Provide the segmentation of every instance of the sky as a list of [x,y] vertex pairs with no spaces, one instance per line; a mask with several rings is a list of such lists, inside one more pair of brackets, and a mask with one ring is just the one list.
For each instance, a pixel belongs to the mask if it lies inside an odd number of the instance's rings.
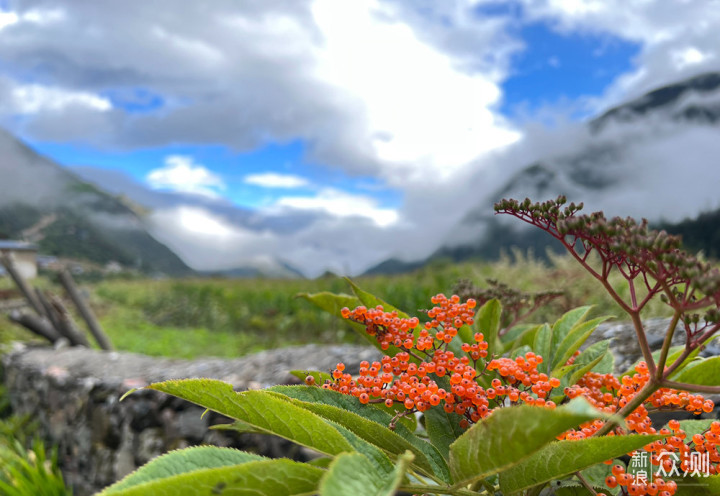
[[168,0],[93,1],[0,0],[0,125],[41,153],[111,190],[125,184],[128,192],[149,191],[174,201],[156,202],[150,221],[156,235],[196,268],[217,268],[272,258],[288,261],[311,276],[327,269],[353,274],[390,256],[410,258],[426,256],[469,209],[503,155],[523,145],[529,158],[528,143],[537,143],[537,130],[578,124],[605,109],[658,86],[720,67],[720,3],[716,0],[272,0],[189,0],[181,4]]

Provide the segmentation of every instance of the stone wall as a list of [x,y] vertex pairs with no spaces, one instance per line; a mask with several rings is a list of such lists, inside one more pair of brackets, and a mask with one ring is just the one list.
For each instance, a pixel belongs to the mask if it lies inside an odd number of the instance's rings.
[[162,380],[199,377],[217,378],[233,384],[238,391],[298,381],[287,372],[294,369],[328,370],[343,360],[352,374],[361,361],[378,359],[379,355],[372,349],[348,346],[308,346],[269,351],[236,360],[206,359],[192,361],[162,359],[127,353],[105,352],[80,348],[53,349],[18,346],[2,357],[5,383],[9,391],[14,414],[27,414],[36,419],[47,442],[58,446],[60,463],[67,483],[72,487],[76,496],[92,494],[122,477],[156,456],[167,451],[203,443],[235,447],[274,457],[286,456],[304,460],[311,454],[276,437],[209,430],[209,426],[230,421],[216,413],[200,417],[204,409],[152,390],[140,390],[119,403],[119,398],[128,390]]

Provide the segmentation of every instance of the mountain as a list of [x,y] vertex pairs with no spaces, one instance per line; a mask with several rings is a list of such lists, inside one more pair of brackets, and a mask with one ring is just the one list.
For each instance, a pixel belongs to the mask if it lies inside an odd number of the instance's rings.
[[4,131],[0,131],[0,156],[4,157],[0,164],[0,237],[26,240],[37,244],[41,254],[90,262],[100,265],[116,262],[127,268],[135,269],[148,273],[159,273],[171,275],[184,275],[192,272],[178,256],[148,233],[140,216],[124,202],[81,180],[59,165],[41,156]]
[[[558,243],[540,230],[530,228],[516,219],[494,215],[493,204],[503,198],[546,200],[564,194],[571,201],[586,203],[585,212],[604,210],[606,214],[648,218],[655,225],[671,226],[678,232],[682,231],[689,246],[707,246],[702,233],[711,223],[720,223],[720,216],[707,214],[697,220],[700,224],[686,224],[682,219],[696,219],[701,212],[712,212],[720,208],[717,192],[720,176],[717,159],[720,154],[720,73],[714,72],[700,75],[653,90],[640,97],[608,110],[590,121],[574,128],[537,136],[529,132],[522,142],[485,176],[493,179],[478,185],[478,201],[446,236],[446,240],[429,259],[450,257],[456,260],[475,258],[492,259],[511,246],[531,248],[539,255],[548,247],[560,248]],[[386,268],[402,270],[399,264],[389,260],[367,271],[377,273]]]
[[201,275],[216,277],[246,277],[299,278],[304,276],[300,271],[282,259],[267,254],[267,249],[248,257],[234,252],[241,250],[214,251],[227,245],[240,247],[245,241],[238,233],[248,232],[261,236],[266,232],[290,234],[304,229],[313,218],[300,214],[268,216],[256,211],[240,207],[224,198],[197,194],[154,190],[135,180],[123,172],[84,166],[71,168],[72,172],[101,189],[117,195],[145,212],[144,223],[150,233],[179,255]]

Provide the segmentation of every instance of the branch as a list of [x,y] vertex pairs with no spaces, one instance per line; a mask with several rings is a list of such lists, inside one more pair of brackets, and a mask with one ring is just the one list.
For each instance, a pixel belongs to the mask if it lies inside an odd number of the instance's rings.
[[670,388],[695,392],[711,394],[720,394],[720,386],[712,386],[702,385],[683,383],[672,381],[665,379],[661,381],[661,387],[666,388]]

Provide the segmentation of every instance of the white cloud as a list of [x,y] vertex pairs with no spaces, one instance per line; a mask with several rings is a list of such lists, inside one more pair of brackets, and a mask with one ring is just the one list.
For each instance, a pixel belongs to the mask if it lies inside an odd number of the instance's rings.
[[24,114],[35,114],[43,112],[61,112],[70,107],[78,107],[100,112],[105,112],[112,109],[112,103],[107,99],[85,91],[75,91],[35,84],[28,85],[18,85],[11,90],[12,108],[14,112]]
[[259,186],[267,188],[297,188],[309,185],[309,181],[302,177],[296,175],[272,173],[248,174],[244,179],[245,183]]
[[715,56],[715,54],[706,54],[694,47],[691,46],[671,51],[671,55],[672,59],[679,71],[687,67],[701,63]]
[[287,208],[322,212],[337,217],[357,217],[369,219],[376,225],[380,227],[387,227],[397,222],[399,217],[397,210],[379,207],[376,199],[368,196],[351,194],[332,188],[324,188],[315,196],[288,196],[279,198],[271,208]]
[[20,20],[17,14],[13,12],[0,11],[0,30],[8,26],[15,24]]
[[338,87],[361,103],[363,123],[358,139],[364,140],[377,160],[392,167],[384,170],[390,182],[425,181],[429,174],[445,178],[480,154],[515,141],[520,135],[491,110],[499,101],[500,91],[495,81],[486,74],[464,71],[457,67],[454,59],[435,47],[419,39],[410,25],[402,19],[395,17],[378,0],[355,0],[348,2],[333,0],[316,0],[313,4],[314,18],[323,36],[324,43],[318,51],[318,77]]
[[218,190],[224,190],[226,186],[222,178],[203,166],[195,163],[191,157],[179,155],[171,155],[165,158],[165,166],[151,171],[146,176],[147,183],[154,189],[165,189],[173,191],[198,194],[213,197],[218,196]]
[[[507,72],[511,53],[519,47],[505,32],[505,21],[484,19],[475,12],[476,1],[451,0],[425,7],[394,0],[298,0],[294,2],[197,2],[178,10],[169,0],[160,0],[152,8],[141,2],[95,8],[83,2],[63,4],[63,10],[18,10],[16,16],[29,18],[2,32],[7,41],[0,45],[0,56],[13,74],[32,73],[43,66],[43,77],[85,95],[141,87],[160,95],[167,104],[153,112],[131,114],[120,108],[104,116],[102,122],[88,118],[67,119],[62,113],[38,113],[22,124],[25,135],[41,139],[90,141],[97,146],[161,146],[175,142],[214,143],[246,151],[270,142],[304,141],[311,160],[365,175],[380,175],[395,186],[427,181],[428,177],[447,179],[477,156],[515,140],[519,135],[495,110],[500,98],[499,84]],[[54,18],[40,29],[30,22]]]

